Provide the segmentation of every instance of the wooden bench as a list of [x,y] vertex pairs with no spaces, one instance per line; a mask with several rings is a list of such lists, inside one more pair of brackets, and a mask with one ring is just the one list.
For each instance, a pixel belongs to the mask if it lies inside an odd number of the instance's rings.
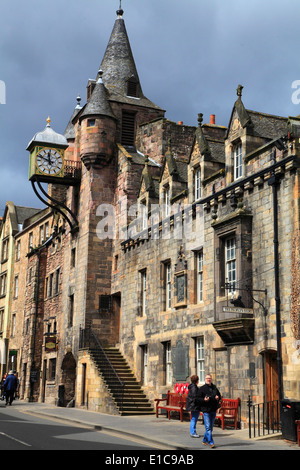
[[186,401],[187,395],[184,394],[182,395],[178,393],[173,393],[169,391],[167,393],[167,398],[155,399],[156,405],[156,416],[158,419],[158,411],[161,410],[166,410],[167,412],[168,419],[170,419],[170,415],[171,411],[174,411],[179,412],[181,422],[182,420],[183,422],[183,412],[185,411]]
[[231,399],[223,398],[221,402],[221,407],[217,410],[216,419],[220,419],[222,428],[224,430],[225,425],[235,427],[233,428],[237,429],[237,424],[238,412],[239,402],[240,402],[239,398],[235,399]]
[[300,420],[296,420],[295,423],[296,423],[297,431],[297,443],[299,447],[300,445]]

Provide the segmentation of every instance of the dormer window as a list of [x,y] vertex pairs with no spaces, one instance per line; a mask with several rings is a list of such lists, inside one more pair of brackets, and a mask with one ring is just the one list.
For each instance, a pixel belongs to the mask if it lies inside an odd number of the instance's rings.
[[239,143],[234,147],[233,151],[234,153],[234,178],[235,180],[243,176],[242,159],[242,145],[243,144]]
[[138,98],[138,81],[133,77],[131,77],[127,82],[127,96],[132,97]]

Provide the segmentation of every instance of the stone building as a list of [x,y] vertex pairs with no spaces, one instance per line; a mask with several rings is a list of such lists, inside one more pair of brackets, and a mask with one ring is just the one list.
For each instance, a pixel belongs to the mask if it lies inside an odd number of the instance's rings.
[[[15,241],[23,239],[25,248],[31,230],[37,238],[42,226],[49,223],[49,235],[23,257],[23,301],[15,309],[22,310],[23,323],[18,336],[23,345],[20,365],[23,398],[66,404],[74,400],[76,405],[111,413],[149,412],[155,398],[163,395],[177,383],[184,383],[196,372],[203,383],[205,374],[209,371],[224,397],[241,398],[241,420],[247,417],[246,401],[250,395],[256,403],[284,397],[300,398],[299,252],[299,152],[300,118],[281,117],[247,110],[240,85],[226,126],[217,124],[214,114],[205,124],[202,114],[198,114],[198,125],[188,126],[167,120],[164,110],[144,96],[123,18],[123,10],[119,10],[96,80],[88,80],[86,105],[81,106],[79,98],[63,136],[55,133],[55,139],[66,140],[65,168],[81,169],[75,178],[48,183],[48,195],[56,204],[28,221]],[[48,123],[44,143],[55,145]]]

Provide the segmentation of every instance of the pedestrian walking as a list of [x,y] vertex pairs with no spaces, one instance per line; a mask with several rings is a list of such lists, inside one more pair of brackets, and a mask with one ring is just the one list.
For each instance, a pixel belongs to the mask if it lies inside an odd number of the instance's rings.
[[205,378],[205,384],[199,388],[199,396],[205,429],[205,433],[203,437],[202,444],[208,445],[212,448],[216,447],[215,446],[212,434],[217,410],[220,406],[221,395],[218,389],[212,382],[212,378],[210,374],[207,374]]
[[5,373],[2,378],[1,381],[0,385],[1,391],[1,400],[4,400],[5,398],[5,394],[4,385],[7,375],[7,373]]
[[186,403],[186,410],[191,411],[190,430],[190,436],[193,438],[200,438],[196,431],[196,427],[200,412],[199,387],[198,389],[199,376],[195,375],[191,375],[191,383],[188,387],[188,393]]
[[6,398],[6,405],[12,405],[12,404],[17,386],[17,379],[12,370],[11,370],[8,375],[4,383],[4,387]]

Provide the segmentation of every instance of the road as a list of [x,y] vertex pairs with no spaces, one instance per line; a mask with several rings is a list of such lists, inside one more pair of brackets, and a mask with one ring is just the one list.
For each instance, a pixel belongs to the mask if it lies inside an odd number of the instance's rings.
[[148,450],[151,448],[130,439],[123,439],[107,432],[91,430],[87,427],[75,425],[66,424],[57,420],[37,417],[20,411],[12,405],[5,408],[0,408],[0,450],[81,450],[131,451],[136,450]]

